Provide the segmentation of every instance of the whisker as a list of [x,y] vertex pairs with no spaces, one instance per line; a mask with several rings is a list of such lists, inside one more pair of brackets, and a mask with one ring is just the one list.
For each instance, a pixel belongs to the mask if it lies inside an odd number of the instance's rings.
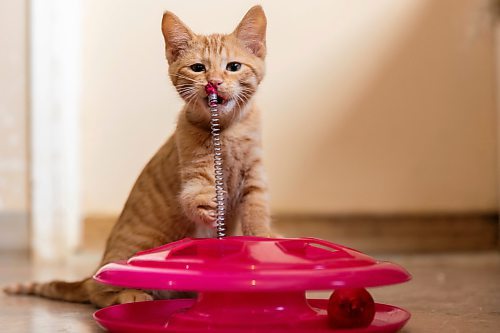
[[242,95],[246,96],[250,96],[253,94],[249,91],[245,91],[243,90],[239,93]]
[[241,109],[241,107],[239,103],[238,96],[236,95],[234,100],[235,100],[236,105],[238,109]]
[[174,74],[170,74],[168,75],[172,76],[188,80],[193,82],[197,84],[203,85],[203,82],[199,80],[194,79],[178,73]]
[[189,106],[193,100],[192,96],[191,98],[187,99],[186,102],[186,106],[184,107],[189,108]]
[[183,78],[197,82],[196,81],[198,80],[189,77],[185,75],[179,73],[175,73],[173,74],[168,74],[171,76],[182,78]]
[[186,87],[184,86],[195,87],[196,85],[197,84],[189,83],[185,83],[183,84],[176,84],[175,87]]
[[237,95],[234,96],[236,97],[235,100],[237,105],[240,110],[243,109],[243,105],[241,105],[245,103],[245,102],[242,98],[241,96]]
[[184,95],[188,94],[191,95],[189,94],[194,94],[198,92],[198,90],[197,89],[189,88],[180,88],[176,90],[181,94],[185,94]]
[[180,95],[186,100],[188,100],[194,96],[198,95],[194,93],[190,93],[192,94],[186,94]]
[[241,94],[247,95],[247,96],[251,97],[255,91],[251,90],[247,90],[243,89],[242,91],[241,89]]
[[192,84],[187,84],[189,85],[176,85],[175,88],[180,89],[193,89],[198,90],[198,87]]
[[178,87],[176,90],[180,92],[183,91],[196,91],[198,90],[192,87]]
[[189,91],[185,91],[183,92],[179,92],[179,94],[183,97],[191,96],[192,95],[197,93],[195,92]]
[[255,90],[254,87],[250,86],[250,87],[246,85],[240,83],[240,85],[243,91],[253,91]]
[[252,96],[252,95],[242,92],[240,94],[241,96],[240,97],[245,101],[243,102],[247,102]]
[[195,98],[197,94],[192,94],[194,95],[190,95],[192,96],[188,98],[187,99],[186,107],[188,108],[191,103],[192,102],[196,99],[197,98]]

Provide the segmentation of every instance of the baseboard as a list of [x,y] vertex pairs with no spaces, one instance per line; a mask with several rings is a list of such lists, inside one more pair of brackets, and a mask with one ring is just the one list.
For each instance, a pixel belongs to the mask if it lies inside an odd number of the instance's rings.
[[27,213],[21,212],[0,212],[0,223],[2,231],[0,234],[0,251],[5,252],[15,251],[26,252],[29,250],[29,217]]
[[[273,220],[274,228],[283,235],[289,237],[317,237],[358,249],[364,252],[397,253],[445,252],[454,251],[481,251],[498,249],[498,237],[499,231],[498,214],[455,213],[457,214],[382,215],[345,215],[341,216],[285,215],[276,215]],[[83,245],[85,249],[100,250],[104,247],[105,240],[117,218],[116,216],[89,216],[85,220]]]
[[307,236],[322,238],[367,252],[386,252],[409,253],[463,251],[481,251],[498,249],[498,235],[499,225],[498,214],[455,213],[457,214],[426,214],[404,215],[356,215],[334,216],[276,216],[275,221],[275,228],[290,237]]

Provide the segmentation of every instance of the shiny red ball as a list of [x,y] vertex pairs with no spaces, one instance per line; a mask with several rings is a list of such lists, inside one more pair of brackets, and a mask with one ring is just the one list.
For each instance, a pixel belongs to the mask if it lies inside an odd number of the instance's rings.
[[375,315],[375,304],[373,299],[366,289],[360,288],[347,288],[336,290],[330,297],[327,310],[329,322],[332,327],[341,328],[357,328],[369,326],[373,320]]

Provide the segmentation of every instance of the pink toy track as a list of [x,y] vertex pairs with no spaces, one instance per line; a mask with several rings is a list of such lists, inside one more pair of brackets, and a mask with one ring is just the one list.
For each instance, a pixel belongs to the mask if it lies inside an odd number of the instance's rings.
[[392,263],[378,261],[357,251],[321,240],[311,238],[285,239],[274,239],[250,237],[227,237],[223,239],[186,239],[139,253],[127,261],[109,264],[100,269],[94,277],[97,281],[107,284],[125,287],[145,289],[167,289],[199,292],[197,300],[166,300],[118,305],[97,311],[94,316],[102,326],[112,332],[218,332],[222,333],[249,332],[287,333],[324,332],[397,332],[411,316],[406,310],[377,303],[375,319],[369,327],[358,329],[342,330],[329,328],[326,313],[327,300],[308,300],[305,294],[306,290],[329,290],[348,287],[373,287],[406,282],[412,277],[402,268]]

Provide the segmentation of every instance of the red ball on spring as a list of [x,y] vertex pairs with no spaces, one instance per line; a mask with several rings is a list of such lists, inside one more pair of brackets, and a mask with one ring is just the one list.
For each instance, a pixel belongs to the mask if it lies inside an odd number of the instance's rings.
[[210,83],[209,83],[205,86],[205,90],[207,94],[208,95],[213,94],[217,94],[217,87],[214,85]]

